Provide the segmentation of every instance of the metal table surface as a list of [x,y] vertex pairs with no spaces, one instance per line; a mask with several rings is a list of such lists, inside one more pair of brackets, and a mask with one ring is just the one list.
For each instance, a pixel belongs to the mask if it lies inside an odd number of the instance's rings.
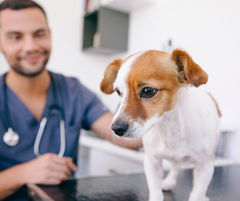
[[[141,174],[119,175],[107,177],[98,177],[64,181],[60,186],[39,186],[55,200],[60,201],[64,200],[71,201],[142,201],[148,201],[148,189],[145,176],[142,172]],[[213,178],[209,186],[207,194],[211,201],[240,201],[240,165],[233,165],[235,166],[216,167]],[[187,201],[192,187],[192,169],[180,171],[177,187],[173,191],[164,192],[165,200],[163,201]]]

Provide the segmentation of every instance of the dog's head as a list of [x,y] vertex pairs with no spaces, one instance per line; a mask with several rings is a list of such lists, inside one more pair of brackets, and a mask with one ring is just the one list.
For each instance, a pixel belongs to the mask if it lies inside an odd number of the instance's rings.
[[191,84],[197,87],[207,82],[208,76],[192,59],[186,52],[179,49],[175,49],[170,56],[170,54],[160,51],[152,50],[139,52],[130,56],[123,61],[119,58],[114,60],[107,68],[104,74],[104,77],[101,83],[101,90],[108,95],[116,91],[122,98],[122,102],[113,120],[112,127],[113,131],[118,135],[130,138],[137,138],[141,137],[163,116],[164,112],[168,111],[174,108],[178,100],[178,91],[180,87],[187,84]]

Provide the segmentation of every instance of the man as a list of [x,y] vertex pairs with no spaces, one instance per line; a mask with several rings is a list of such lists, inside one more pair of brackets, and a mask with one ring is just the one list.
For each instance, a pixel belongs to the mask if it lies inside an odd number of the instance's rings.
[[[5,75],[0,76],[0,200],[9,197],[21,187],[29,183],[37,184],[56,185],[67,179],[76,169],[79,132],[81,128],[90,129],[103,138],[107,139],[120,145],[130,148],[138,148],[142,144],[141,140],[137,141],[124,140],[116,137],[112,132],[110,127],[113,116],[102,104],[93,93],[92,93],[76,79],[67,77],[47,71],[45,67],[48,61],[51,49],[51,33],[48,26],[45,12],[39,5],[30,0],[5,0],[0,5],[0,50],[6,58],[10,66],[9,72]],[[57,157],[61,146],[59,122],[60,115],[58,108],[62,109],[63,116],[65,120],[66,142],[64,157]],[[41,139],[36,141],[39,148],[34,149],[34,145],[39,129],[41,120],[57,101],[57,106],[51,111],[51,115],[46,124]],[[18,134],[19,140],[14,146],[7,143],[5,134],[10,127]],[[36,157],[38,152],[43,155]],[[9,112],[9,119],[7,115]]]

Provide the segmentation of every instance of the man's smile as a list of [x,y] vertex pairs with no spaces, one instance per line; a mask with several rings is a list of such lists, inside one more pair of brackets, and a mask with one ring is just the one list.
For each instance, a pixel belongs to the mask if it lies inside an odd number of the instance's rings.
[[30,54],[22,56],[20,56],[19,55],[18,60],[21,61],[33,64],[36,63],[42,58],[46,55],[46,52],[37,52],[39,53]]
[[39,61],[42,56],[43,58],[43,54],[39,54],[37,55],[25,57],[20,60],[25,61],[29,63],[35,63]]

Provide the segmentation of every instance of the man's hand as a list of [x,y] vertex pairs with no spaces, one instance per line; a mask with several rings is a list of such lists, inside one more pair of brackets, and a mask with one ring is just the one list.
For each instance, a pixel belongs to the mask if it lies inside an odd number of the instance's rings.
[[72,158],[68,157],[61,157],[63,158],[58,157],[58,155],[50,153],[47,153],[33,160],[28,162],[21,165],[22,167],[23,179],[24,183],[40,184],[49,185],[56,185],[67,179],[71,174],[71,173],[76,171],[77,169],[76,165],[73,163]]
[[0,200],[5,198],[13,193],[22,186],[26,184],[36,184],[53,185],[57,185],[68,178],[71,174],[71,172],[75,172],[77,169],[76,165],[73,163],[72,158],[68,157],[64,157],[60,158],[57,154],[47,153],[39,157],[28,162],[17,165],[0,172]]

